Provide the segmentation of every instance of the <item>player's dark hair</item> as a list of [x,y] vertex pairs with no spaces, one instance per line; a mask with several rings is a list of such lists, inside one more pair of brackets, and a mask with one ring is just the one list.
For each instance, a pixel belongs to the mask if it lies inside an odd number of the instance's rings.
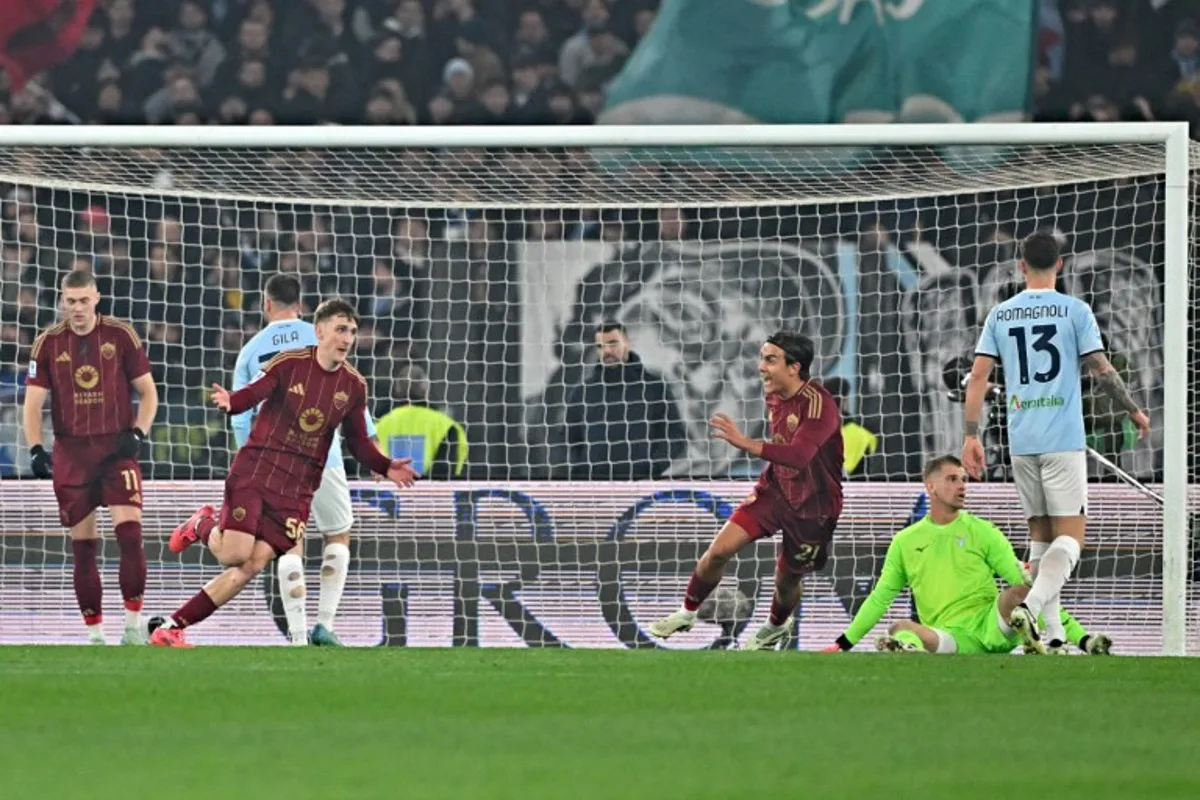
[[337,316],[344,316],[355,323],[359,322],[358,315],[353,305],[348,301],[340,297],[336,297],[324,301],[318,305],[315,311],[313,320],[314,324],[318,324]]
[[942,470],[946,465],[950,465],[961,468],[963,465],[962,461],[956,456],[947,454],[935,457],[926,462],[923,472],[923,479],[927,480]]
[[1029,269],[1036,271],[1048,271],[1055,268],[1060,258],[1059,246],[1055,237],[1048,233],[1034,233],[1024,240],[1021,250],[1021,258]]
[[284,273],[277,273],[269,278],[264,286],[264,294],[274,303],[287,308],[299,306],[301,298],[301,282],[295,275]]
[[800,368],[800,377],[808,378],[811,365],[814,358],[815,347],[811,338],[793,331],[784,329],[778,331],[767,339],[766,343],[774,345],[784,352],[786,365],[798,364]]
[[615,331],[627,336],[627,332],[625,326],[621,323],[615,320],[605,320],[597,326],[595,333],[598,334],[610,333]]
[[76,269],[69,272],[63,279],[61,285],[63,289],[74,289],[92,287],[97,285],[96,279],[93,273],[88,269]]

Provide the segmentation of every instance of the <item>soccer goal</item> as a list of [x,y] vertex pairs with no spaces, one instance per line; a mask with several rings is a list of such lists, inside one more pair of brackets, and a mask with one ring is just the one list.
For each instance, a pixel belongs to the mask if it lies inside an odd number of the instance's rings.
[[[218,504],[233,445],[227,420],[208,405],[205,386],[228,382],[239,347],[263,325],[261,283],[280,270],[300,276],[307,310],[334,293],[353,299],[362,315],[355,363],[368,378],[375,417],[420,402],[451,416],[462,435],[440,451],[404,429],[384,442],[393,455],[413,455],[432,477],[404,493],[352,474],[353,562],[336,629],[350,645],[655,647],[644,626],[677,605],[691,569],[719,525],[750,492],[760,466],[710,438],[706,419],[727,411],[753,436],[762,435],[766,415],[755,361],[763,338],[782,326],[804,331],[818,344],[813,372],[833,390],[848,422],[847,503],[828,566],[808,580],[792,646],[814,650],[836,638],[871,587],[890,536],[921,510],[922,460],[961,449],[961,382],[987,309],[1019,289],[1016,245],[1033,231],[1053,231],[1064,250],[1063,288],[1094,307],[1110,351],[1152,419],[1153,433],[1140,442],[1098,392],[1085,387],[1092,474],[1089,543],[1063,602],[1089,629],[1112,635],[1117,653],[1178,654],[1200,651],[1200,600],[1193,581],[1195,380],[1190,294],[1192,166],[1186,124],[1145,124],[478,128],[364,128],[0,127],[0,392],[0,475],[0,565],[0,643],[84,641],[72,593],[70,556],[49,482],[31,480],[19,408],[32,337],[55,318],[58,279],[72,268],[91,268],[104,296],[101,309],[135,325],[152,360],[162,406],[143,455],[148,614],[170,612],[217,568],[208,555],[173,556],[164,545],[170,530],[202,503]],[[692,631],[669,640],[669,647],[731,647],[768,614],[775,541],[764,541],[740,558]],[[988,480],[971,488],[968,507],[1000,524],[1022,554],[1028,539],[1006,467],[1003,419],[1015,399],[994,394],[988,407]],[[195,631],[196,643],[283,644],[281,610],[268,577]],[[105,607],[119,637],[116,548],[103,512]],[[312,603],[322,543],[311,525],[307,545]]]

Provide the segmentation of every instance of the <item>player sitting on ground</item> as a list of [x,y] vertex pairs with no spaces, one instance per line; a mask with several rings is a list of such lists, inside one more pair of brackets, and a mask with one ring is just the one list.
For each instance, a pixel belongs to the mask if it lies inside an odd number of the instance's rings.
[[[125,323],[97,313],[100,296],[94,276],[88,270],[74,270],[63,278],[61,300],[67,318],[43,332],[32,346],[24,404],[24,427],[35,477],[52,479],[62,524],[69,529],[74,560],[73,583],[91,644],[105,644],[102,628],[102,586],[97,561],[100,540],[94,510],[101,506],[109,508],[120,553],[119,583],[126,611],[123,644],[146,644],[141,615],[147,570],[141,530],[142,484],[138,453],[157,411],[158,398],[148,359],[136,333]],[[53,458],[43,445],[43,411],[47,394],[52,394]],[[139,397],[135,419],[131,388]]]
[[[942,456],[931,460],[924,469],[924,480],[930,503],[928,516],[899,532],[891,542],[877,583],[847,629],[826,651],[849,650],[878,623],[904,587],[911,586],[921,623],[908,620],[896,621],[877,643],[878,649],[951,653],[1011,653],[1022,641],[1010,625],[1011,613],[1029,592],[1025,570],[1002,532],[986,520],[964,511],[967,475],[958,457]],[[1107,654],[1112,642],[1102,634],[1091,636],[1075,621],[1064,614],[1080,648],[1091,654]],[[996,574],[1011,585],[1001,593],[996,586]]]
[[775,588],[768,622],[746,643],[745,650],[773,649],[789,634],[792,614],[800,601],[803,574],[824,567],[828,548],[842,509],[843,450],[840,415],[828,391],[810,379],[809,370],[815,352],[811,338],[789,331],[778,331],[761,346],[759,368],[767,400],[770,441],[752,440],[743,435],[730,417],[718,413],[709,423],[717,430],[713,436],[768,462],[750,496],[734,512],[696,565],[680,609],[650,625],[651,634],[663,639],[693,627],[697,610],[721,580],[726,564],[735,554],[754,541],[783,531],[775,573]]
[[[334,632],[334,621],[345,586],[350,560],[350,530],[354,521],[340,437],[336,431],[320,485],[312,499],[312,517],[318,532],[324,539],[316,626],[310,632],[307,627],[306,592],[303,559],[303,540],[297,542],[297,552],[281,556],[277,563],[279,589],[292,645],[341,646]],[[233,384],[235,391],[252,382],[266,364],[279,353],[310,347],[317,343],[314,325],[300,318],[301,283],[294,275],[280,273],[271,277],[264,286],[263,312],[268,324],[242,348],[236,363]],[[249,438],[254,414],[253,410],[232,417],[232,426],[237,446],[243,447]],[[369,437],[375,438],[374,424],[369,413],[364,417]],[[214,517],[212,506],[206,506],[199,511],[203,516]]]
[[1087,363],[1098,384],[1128,414],[1142,436],[1149,431],[1149,421],[1106,356],[1097,322],[1088,304],[1055,290],[1056,278],[1063,265],[1054,236],[1039,232],[1024,240],[1020,265],[1026,284],[1025,290],[990,310],[979,339],[965,401],[963,460],[972,477],[979,478],[985,466],[984,449],[977,435],[990,372],[999,360],[1006,382],[1008,438],[1014,481],[1030,530],[1034,585],[1015,611],[1011,622],[1028,647],[1039,651],[1047,648],[1036,626],[1039,616],[1047,622],[1046,638],[1053,649],[1061,646],[1065,634],[1060,623],[1060,593],[1080,556],[1085,534],[1087,495],[1086,435],[1081,396],[1081,363]]
[[213,402],[227,413],[238,414],[262,404],[246,445],[239,450],[227,476],[219,528],[211,516],[198,512],[172,534],[168,547],[179,553],[199,538],[227,570],[209,583],[151,635],[150,643],[159,646],[185,646],[184,629],[203,620],[238,594],[276,556],[295,551],[303,536],[313,494],[320,484],[335,430],[340,425],[355,460],[405,488],[417,478],[407,459],[390,460],[371,442],[366,429],[367,387],[364,378],[345,361],[357,333],[357,316],[351,304],[339,298],[321,303],[314,315],[318,344],[314,347],[281,353],[265,365],[261,377],[233,394],[214,384]]

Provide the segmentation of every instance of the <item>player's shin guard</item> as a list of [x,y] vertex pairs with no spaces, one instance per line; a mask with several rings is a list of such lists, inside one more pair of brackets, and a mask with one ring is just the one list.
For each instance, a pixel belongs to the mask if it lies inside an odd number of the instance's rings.
[[318,624],[331,631],[334,627],[334,621],[345,587],[350,559],[350,547],[340,543],[325,544],[321,569],[318,611]]
[[73,583],[78,604],[85,623],[93,635],[97,635],[102,621],[102,585],[97,563],[97,554],[100,542],[95,539],[74,539],[72,543],[74,561],[73,568]]
[[1024,604],[1036,618],[1047,610],[1047,604],[1058,596],[1080,556],[1080,547],[1078,542],[1070,536],[1058,536],[1051,544],[1039,564],[1037,576]]
[[308,634],[306,610],[306,588],[303,562],[300,556],[295,554],[285,554],[278,559],[277,565],[280,593],[289,631],[289,637],[292,645],[306,645]]
[[704,601],[715,589],[719,582],[708,582],[701,579],[694,571],[688,583],[681,610],[694,615]]
[[119,524],[115,527],[115,534],[120,552],[119,583],[126,611],[126,628],[139,627],[147,574],[147,565],[143,543],[141,522],[130,521]]

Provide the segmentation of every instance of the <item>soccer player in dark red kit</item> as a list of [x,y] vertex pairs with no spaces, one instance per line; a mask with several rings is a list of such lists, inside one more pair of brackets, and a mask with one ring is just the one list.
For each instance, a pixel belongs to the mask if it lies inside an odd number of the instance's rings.
[[717,586],[730,559],[750,543],[781,531],[782,539],[775,571],[775,588],[768,620],[743,647],[747,650],[774,649],[789,633],[792,615],[801,597],[803,575],[825,566],[828,548],[842,510],[843,448],[840,413],[831,395],[808,373],[814,356],[814,344],[808,337],[786,330],[774,334],[761,346],[759,364],[768,410],[770,441],[748,439],[727,414],[716,414],[710,421],[715,437],[768,462],[750,496],[738,507],[703,554],[689,582],[681,609],[649,625],[650,632],[661,639],[692,628],[700,605]]
[[339,425],[355,460],[402,487],[411,486],[417,476],[408,459],[389,460],[372,442],[366,429],[367,386],[364,377],[345,361],[357,334],[357,316],[351,303],[337,298],[320,303],[313,316],[318,345],[282,353],[268,362],[255,380],[233,394],[214,384],[213,402],[228,414],[239,414],[262,403],[246,444],[238,450],[225,482],[224,498],[219,523],[211,506],[204,506],[172,533],[168,548],[179,553],[200,539],[227,570],[210,582],[151,634],[151,645],[185,647],[184,629],[202,621],[234,597],[276,557],[299,548],[309,516],[311,499],[320,484],[334,433]]
[[[126,611],[123,644],[146,644],[141,615],[147,572],[141,526],[143,495],[138,453],[157,411],[158,397],[147,356],[135,331],[127,324],[97,312],[100,296],[94,276],[88,270],[74,270],[61,283],[61,300],[66,318],[43,332],[32,346],[24,399],[24,427],[35,477],[52,478],[62,524],[69,529],[74,561],[73,578],[75,593],[92,644],[106,644],[102,629],[102,586],[97,560],[100,543],[95,511],[100,505],[109,508],[120,553],[119,583]],[[45,450],[43,438],[43,411],[48,394],[52,397],[53,455]],[[136,417],[133,408],[133,392],[139,396]]]

